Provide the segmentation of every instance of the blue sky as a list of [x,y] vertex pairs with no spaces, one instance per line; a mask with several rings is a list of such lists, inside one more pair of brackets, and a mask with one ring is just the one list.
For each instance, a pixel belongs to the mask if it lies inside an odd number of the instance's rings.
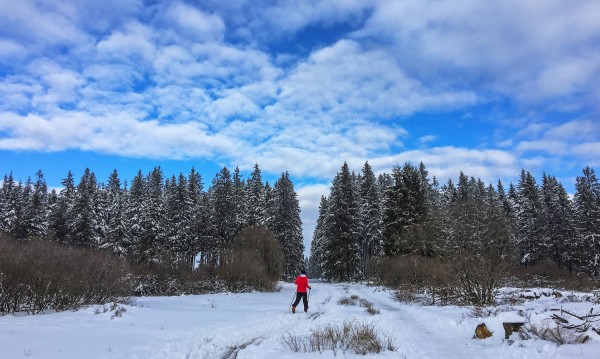
[[358,172],[367,159],[377,172],[390,171],[394,164],[424,161],[430,173],[444,181],[462,171],[489,182],[514,181],[523,167],[540,178],[543,171],[557,176],[572,193],[574,179],[587,164],[597,169],[600,161],[600,1],[532,0],[483,1],[479,0],[197,1],[144,1],[138,0],[58,1],[0,0],[0,171],[24,180],[41,168],[50,186],[57,188],[69,169],[78,178],[87,166],[102,180],[116,167],[122,179],[130,180],[139,168],[146,172],[160,164],[168,175],[188,172],[193,165],[209,184],[219,168],[238,166],[247,177],[256,162],[271,182],[284,171],[289,171],[300,198],[307,244],[312,234],[320,196],[328,192],[330,181],[345,160]]

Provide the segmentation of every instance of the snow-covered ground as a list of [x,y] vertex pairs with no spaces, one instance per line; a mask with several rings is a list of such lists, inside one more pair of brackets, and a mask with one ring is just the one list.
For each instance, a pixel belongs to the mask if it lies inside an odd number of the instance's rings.
[[[374,324],[382,336],[388,336],[397,347],[396,351],[385,351],[375,356],[386,358],[600,358],[600,338],[594,332],[590,343],[558,346],[550,342],[537,339],[520,340],[514,334],[509,341],[504,340],[502,322],[522,318],[517,311],[527,312],[533,320],[542,320],[550,308],[568,307],[571,311],[590,311],[591,303],[561,303],[559,299],[549,297],[521,304],[513,311],[506,311],[489,318],[474,318],[468,314],[471,309],[456,307],[433,307],[403,304],[393,300],[391,292],[382,288],[355,284],[314,283],[310,298],[311,305],[308,313],[290,314],[289,308],[294,292],[294,286],[283,282],[281,291],[273,293],[257,293],[196,295],[173,297],[149,297],[137,298],[134,306],[120,305],[117,309],[106,306],[96,306],[77,311],[30,316],[0,316],[0,359],[25,358],[277,358],[358,358],[363,356],[349,352],[295,353],[282,344],[282,337],[287,334],[304,338],[314,330],[329,324],[341,324],[345,321]],[[338,301],[353,295],[372,302],[380,314],[370,315],[363,307],[356,305],[339,305]],[[476,325],[484,321],[493,333],[493,337],[483,340],[472,339]],[[116,316],[115,311],[125,309],[121,316]]]

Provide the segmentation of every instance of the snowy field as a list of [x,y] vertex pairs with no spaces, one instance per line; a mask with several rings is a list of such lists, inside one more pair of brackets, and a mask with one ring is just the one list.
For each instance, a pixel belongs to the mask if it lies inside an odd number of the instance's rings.
[[[381,358],[590,358],[600,358],[600,337],[593,332],[591,343],[558,346],[550,342],[537,339],[520,340],[515,333],[508,341],[504,340],[502,322],[521,318],[517,310],[531,316],[532,322],[541,321],[549,316],[549,309],[562,307],[574,312],[590,311],[591,303],[569,303],[550,297],[519,304],[514,311],[505,311],[489,318],[474,318],[469,314],[470,308],[448,307],[433,307],[403,304],[392,299],[392,293],[382,288],[353,284],[314,283],[310,297],[311,305],[308,313],[291,314],[288,309],[294,293],[294,285],[283,283],[281,291],[274,293],[259,293],[196,295],[173,297],[149,297],[137,298],[133,306],[121,305],[117,308],[95,306],[78,311],[29,316],[0,316],[0,359],[27,358],[252,358],[361,358],[365,356],[341,350],[318,353],[295,353],[281,343],[284,335],[307,337],[311,332],[328,324],[340,325],[345,321],[374,324],[381,335],[389,337],[397,347],[395,351],[385,351],[374,356]],[[340,305],[337,301],[354,295],[373,303],[380,314],[371,315],[360,305]],[[472,339],[475,327],[484,321],[494,336],[484,340]]]

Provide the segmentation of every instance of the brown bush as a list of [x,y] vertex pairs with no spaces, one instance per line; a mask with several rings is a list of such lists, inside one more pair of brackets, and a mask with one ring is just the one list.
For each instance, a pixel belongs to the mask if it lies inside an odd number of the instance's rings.
[[517,287],[553,287],[567,290],[584,291],[589,291],[597,288],[597,284],[592,278],[582,273],[576,273],[560,267],[553,260],[545,260],[526,267],[519,267],[510,269],[508,276],[507,284]]
[[91,304],[101,304],[120,301],[127,301],[132,292],[128,277],[128,267],[124,262],[107,253],[81,248],[68,248],[47,240],[36,239],[24,242],[19,242],[3,236],[0,240],[0,313],[26,312],[32,314],[48,310],[70,310]]
[[283,265],[283,254],[280,245],[275,236],[271,231],[264,227],[248,227],[241,232],[235,239],[233,249],[227,258],[226,264],[222,266],[218,272],[219,276],[225,280],[229,289],[233,291],[241,291],[254,289],[264,291],[272,291],[276,289],[277,281],[281,277]]
[[458,281],[449,264],[439,259],[422,257],[415,255],[387,258],[381,261],[379,269],[381,279],[384,285],[397,288],[400,292],[398,298],[405,298],[408,300],[413,301],[417,299],[418,295],[407,295],[407,293],[420,293],[421,298],[425,297],[427,304],[440,304],[445,305],[456,301],[456,288]]
[[177,268],[170,266],[163,266],[155,264],[139,264],[132,268],[132,279],[135,295],[140,296],[167,295],[199,294],[221,292],[225,291],[225,283],[217,278],[212,268],[204,268],[191,272],[186,268]]

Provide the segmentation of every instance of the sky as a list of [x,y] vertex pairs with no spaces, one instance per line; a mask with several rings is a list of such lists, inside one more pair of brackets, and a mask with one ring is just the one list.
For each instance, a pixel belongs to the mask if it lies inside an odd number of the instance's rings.
[[423,162],[431,175],[444,182],[462,172],[489,182],[515,182],[522,168],[532,172],[540,180],[543,172],[556,176],[572,194],[575,179],[586,165],[598,170],[600,161],[600,2],[593,0],[508,0],[504,1],[444,0],[219,1],[145,1],[141,0],[63,1],[0,0],[0,176],[9,172],[22,181],[42,169],[49,186],[57,188],[70,169],[77,180],[87,166],[103,181],[116,168],[122,179],[131,180],[139,168],[146,173],[159,164],[168,176],[197,169],[207,185],[222,167],[239,168],[247,179],[256,163],[271,184],[287,170],[299,196],[307,250],[318,212],[319,197],[328,194],[331,180],[345,161],[358,173],[367,160],[377,173],[390,172],[394,165]]

